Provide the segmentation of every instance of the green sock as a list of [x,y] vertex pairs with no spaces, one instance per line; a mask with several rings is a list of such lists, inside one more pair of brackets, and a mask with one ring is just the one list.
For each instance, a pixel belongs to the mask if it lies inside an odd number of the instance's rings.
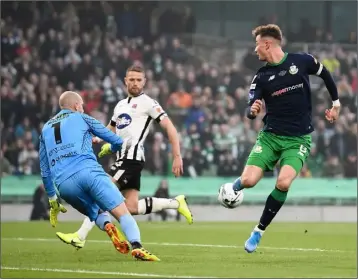
[[287,197],[288,192],[282,191],[277,188],[275,188],[268,197],[266,201],[265,207],[259,223],[258,228],[262,230],[265,230],[266,228],[272,221],[284,203]]
[[275,188],[271,193],[270,195],[276,200],[281,202],[284,203],[287,197],[288,192],[286,190],[286,192],[279,189],[275,187]]

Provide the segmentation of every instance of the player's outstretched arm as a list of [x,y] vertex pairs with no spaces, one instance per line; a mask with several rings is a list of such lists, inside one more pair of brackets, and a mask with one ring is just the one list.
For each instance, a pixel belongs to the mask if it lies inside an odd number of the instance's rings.
[[[114,112],[112,117],[109,123],[106,127],[114,133],[116,133],[116,122],[118,115],[119,108],[120,102],[119,102],[114,109]],[[93,145],[94,144],[101,143],[103,141],[102,139],[98,137],[94,137],[92,140]]]
[[317,60],[317,59],[310,55],[305,54],[304,57],[306,59],[308,71],[309,74],[318,76],[323,80],[332,100],[332,107],[329,111],[328,108],[325,112],[325,115],[326,119],[332,123],[333,122],[338,119],[339,114],[340,110],[340,102],[338,96],[338,92],[337,87],[334,81],[332,76],[325,66],[318,61]]
[[180,150],[179,136],[175,127],[172,122],[168,117],[168,116],[159,103],[152,99],[148,104],[148,114],[151,118],[156,120],[157,123],[160,123],[161,127],[165,130],[168,136],[170,142],[172,146],[173,160],[173,165],[172,170],[173,174],[177,177],[181,176],[183,173],[183,163]]
[[50,207],[50,222],[53,227],[56,227],[57,223],[57,217],[60,212],[65,213],[67,212],[67,209],[61,204],[59,202],[57,198],[55,187],[54,187],[51,175],[50,168],[48,161],[45,143],[44,142],[42,136],[40,136],[40,145],[39,149],[40,157],[40,167],[42,180],[47,194],[49,199]]
[[113,145],[111,146],[117,147],[121,146],[123,142],[122,138],[116,135],[116,134],[106,127],[100,122],[94,118],[86,114],[82,114],[82,116],[84,120],[89,126],[91,133],[109,143]]
[[46,149],[42,136],[40,136],[39,154],[40,164],[41,175],[44,186],[49,199],[56,199],[56,193],[55,188],[53,184],[51,175],[50,168],[48,161]]
[[[109,124],[106,127],[114,133],[116,133],[116,124],[112,119]],[[100,138],[96,136],[96,137],[93,138],[92,141],[93,144],[97,144],[102,142],[104,141]]]
[[181,176],[183,173],[183,163],[180,150],[179,136],[177,131],[171,120],[167,117],[164,117],[160,122],[161,127],[165,130],[166,130],[169,140],[172,146],[173,162],[172,173],[177,177]]
[[326,109],[325,114],[326,119],[330,122],[332,123],[337,120],[339,115],[340,109],[340,102],[338,96],[338,92],[337,87],[331,75],[327,69],[326,68],[326,67],[321,64],[322,68],[322,71],[319,76],[322,78],[329,93],[332,100],[332,108],[330,109]]

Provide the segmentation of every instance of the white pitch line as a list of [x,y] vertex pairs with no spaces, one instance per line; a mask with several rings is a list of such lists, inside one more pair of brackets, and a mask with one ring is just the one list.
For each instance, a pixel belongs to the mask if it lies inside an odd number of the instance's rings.
[[[205,244],[182,243],[169,243],[163,242],[165,243],[151,242],[144,242],[143,244],[151,245],[164,246],[195,247],[218,248],[243,248],[243,246],[227,245]],[[307,248],[285,247],[275,247],[259,246],[260,249],[275,250],[297,251],[310,252],[354,252],[356,251],[342,250],[335,250],[316,248]],[[9,241],[13,240],[20,241],[28,241],[33,242],[38,241],[51,242],[58,241],[57,239],[43,238],[1,238],[1,240]],[[111,241],[107,240],[88,240],[88,242],[99,243],[107,243]]]
[[115,272],[98,271],[86,270],[74,269],[76,270],[64,269],[57,269],[43,268],[17,267],[1,266],[1,270],[7,270],[28,271],[53,272],[56,273],[66,273],[87,274],[108,275],[114,275],[131,276],[150,277],[171,278],[216,278],[214,277],[206,277],[186,276],[164,275],[160,274],[140,273]]

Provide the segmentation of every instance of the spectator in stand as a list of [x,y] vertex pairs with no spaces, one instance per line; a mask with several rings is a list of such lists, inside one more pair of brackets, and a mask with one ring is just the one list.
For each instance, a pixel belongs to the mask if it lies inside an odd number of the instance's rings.
[[49,210],[50,208],[47,195],[43,183],[36,188],[36,189],[33,195],[33,202],[32,200],[33,206],[32,211],[30,217],[30,221],[47,220],[49,220]]
[[[195,17],[188,7],[183,10],[171,9],[165,11],[155,10],[158,27],[149,25],[149,19],[142,16],[155,9],[155,4],[141,4],[136,7],[134,3],[94,2],[48,2],[42,4],[30,3],[5,2],[2,8],[1,37],[1,98],[2,104],[1,129],[1,160],[12,167],[7,170],[16,174],[38,174],[37,162],[38,136],[44,122],[59,111],[58,97],[65,90],[78,90],[86,101],[86,111],[107,125],[115,104],[127,96],[122,82],[126,69],[133,64],[141,64],[146,68],[147,80],[146,93],[159,101],[170,116],[180,132],[185,176],[216,175],[228,175],[240,173],[257,134],[262,127],[263,111],[256,121],[250,121],[243,115],[247,104],[247,95],[253,74],[261,64],[253,54],[253,50],[242,49],[243,58],[232,64],[232,57],[237,57],[232,52],[229,59],[200,60],[201,46],[194,43],[191,49],[181,41],[180,32],[192,32],[195,28]],[[311,52],[330,69],[336,80],[342,104],[341,121],[334,126],[324,121],[324,110],[328,105],[323,84],[312,78],[312,115],[316,130],[312,135],[313,143],[311,154],[301,176],[356,177],[357,151],[356,147],[357,131],[357,53],[342,46],[324,48],[318,43]],[[154,174],[167,175],[170,148],[168,141],[155,124],[149,133],[146,149],[147,169]],[[321,36],[319,41],[332,39],[332,35],[319,31],[308,34],[303,27],[297,39],[305,41],[317,41],[317,35]],[[111,159],[100,160],[106,169]],[[230,48],[219,50],[227,54]],[[192,56],[193,49],[200,55]],[[146,21],[148,29],[141,28]],[[156,35],[148,34],[155,29]],[[117,6],[124,9],[118,13]],[[338,166],[333,174],[333,166]],[[212,50],[213,56],[218,52]],[[288,40],[287,47],[291,46]]]
[[344,175],[343,168],[341,164],[340,165],[339,157],[333,155],[329,155],[329,156],[326,163],[325,163],[323,167],[322,176],[326,177],[335,178],[342,178]]

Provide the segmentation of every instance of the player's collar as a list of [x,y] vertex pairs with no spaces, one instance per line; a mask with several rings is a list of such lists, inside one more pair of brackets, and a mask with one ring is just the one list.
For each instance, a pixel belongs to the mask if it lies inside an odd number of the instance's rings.
[[287,59],[288,54],[289,53],[285,52],[283,58],[277,63],[269,63],[268,61],[266,65],[269,66],[277,66],[281,64]]
[[139,95],[134,97],[135,96],[128,96],[127,103],[129,104],[133,98],[136,98],[144,94],[144,92],[141,92]]
[[60,113],[73,112],[72,110],[65,108],[66,109],[61,109]]
[[136,98],[144,94],[144,91],[141,92],[141,93],[136,96],[132,96],[128,95],[128,98]]

